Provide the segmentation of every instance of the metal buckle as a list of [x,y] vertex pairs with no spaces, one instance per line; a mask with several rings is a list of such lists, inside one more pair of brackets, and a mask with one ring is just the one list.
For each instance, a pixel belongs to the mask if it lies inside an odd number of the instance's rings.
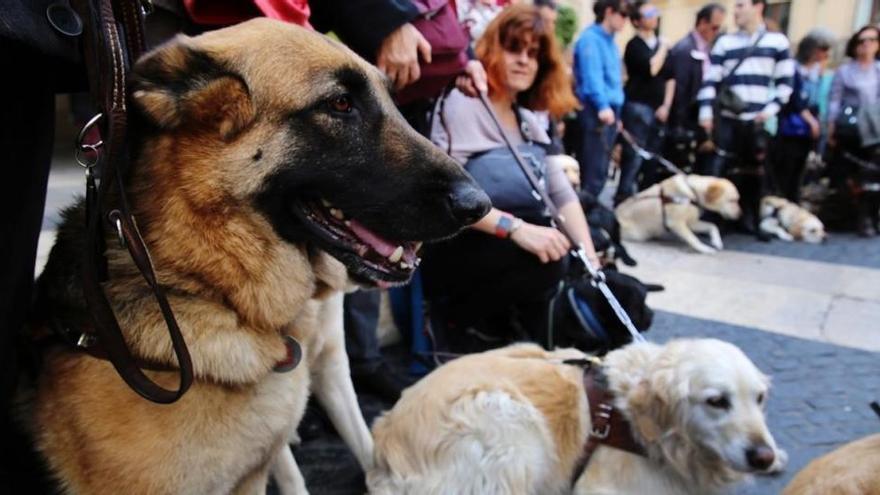
[[97,339],[94,335],[86,333],[82,333],[78,338],[76,342],[76,346],[82,348],[87,348],[93,345]]
[[118,242],[122,248],[126,248],[126,241],[123,232],[121,216],[120,212],[117,210],[112,210],[108,215],[108,219],[114,222],[116,230]]
[[[75,143],[75,158],[79,165],[88,170],[97,164],[99,156],[99,149],[104,146],[103,140],[100,140],[96,143],[83,143],[87,132],[103,118],[103,113],[99,113],[94,116],[82,127],[77,136]],[[90,158],[84,153],[90,151],[94,153],[94,157]]]
[[606,423],[601,430],[597,430],[595,427],[591,429],[590,435],[601,440],[606,440],[610,433],[610,425]]

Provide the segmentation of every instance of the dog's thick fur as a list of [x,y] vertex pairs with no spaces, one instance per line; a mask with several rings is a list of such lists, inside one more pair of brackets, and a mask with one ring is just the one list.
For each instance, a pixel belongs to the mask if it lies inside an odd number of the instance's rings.
[[880,493],[880,443],[880,434],[875,434],[847,444],[811,462],[793,478],[784,490],[783,495],[867,495]]
[[[409,127],[395,108],[379,71],[331,39],[282,22],[259,19],[192,38],[179,37],[148,54],[135,65],[131,86],[133,160],[127,183],[131,206],[192,356],[195,380],[185,397],[170,406],[145,401],[123,383],[110,363],[59,345],[46,352],[33,390],[23,392],[23,417],[29,420],[36,445],[66,493],[150,494],[264,493],[270,466],[277,455],[289,454],[286,444],[302,415],[311,383],[341,429],[361,461],[368,464],[370,444],[359,420],[342,344],[339,292],[349,281],[396,283],[407,279],[407,270],[381,272],[365,263],[364,255],[335,242],[306,212],[303,202],[325,200],[377,236],[410,246],[416,242],[449,236],[487,212],[488,199],[457,165]],[[141,360],[174,367],[175,361],[159,310],[129,257],[109,232],[106,240],[109,278],[104,286],[133,354]],[[68,211],[40,283],[42,317],[75,326],[88,320],[79,283],[81,253],[85,250],[83,205]],[[287,355],[283,335],[292,335],[304,346],[304,360],[293,372],[275,373],[272,368]],[[177,372],[147,372],[167,389],[177,386]],[[34,323],[34,334],[46,333],[46,325]]]
[[[519,345],[461,358],[442,366],[406,391],[394,408],[376,421],[373,430],[376,446],[374,467],[367,477],[372,494],[464,495],[572,493],[571,479],[590,427],[589,408],[585,395],[582,368],[561,363],[564,359],[585,357],[578,350],[566,349],[548,352],[535,345]],[[765,423],[761,400],[767,393],[768,379],[734,346],[714,339],[674,341],[663,346],[647,343],[634,344],[608,354],[602,366],[619,409],[632,426],[635,439],[647,448],[649,459],[600,445],[574,489],[578,494],[604,494],[613,493],[670,495],[714,493],[743,478],[750,470],[745,451],[758,444],[775,452],[773,470],[784,464],[786,456],[778,451]],[[707,403],[724,397],[730,409],[722,410]]]
[[[699,253],[712,254],[723,248],[720,232],[715,224],[700,219],[701,209],[717,213],[726,219],[738,219],[742,214],[739,204],[739,194],[733,183],[726,179],[694,175],[676,175],[656,184],[621,203],[614,211],[620,223],[624,240],[643,241],[664,236],[668,232],[672,232]],[[711,246],[701,242],[695,233],[708,234]],[[665,204],[661,201],[662,196],[676,201]]]
[[804,208],[784,198],[773,196],[765,196],[761,201],[761,216],[760,229],[765,232],[785,241],[791,241],[798,240],[814,244],[818,244],[824,241],[826,237],[825,228],[822,222],[814,215]]

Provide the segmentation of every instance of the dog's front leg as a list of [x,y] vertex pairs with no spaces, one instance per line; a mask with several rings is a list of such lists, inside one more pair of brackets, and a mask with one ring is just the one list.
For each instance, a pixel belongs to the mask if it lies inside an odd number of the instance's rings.
[[790,242],[794,241],[794,237],[785,230],[777,219],[772,217],[763,219],[760,224],[760,230],[767,233],[775,236],[784,241]]
[[296,462],[289,445],[285,442],[279,449],[275,457],[271,472],[277,486],[279,495],[307,495],[308,493],[305,482]]
[[322,330],[326,344],[313,363],[312,390],[321,405],[327,413],[336,430],[355,455],[364,471],[368,471],[372,465],[373,453],[373,440],[360,409],[350,374],[348,359],[345,349],[342,305],[344,296],[340,293],[325,301],[322,313]]
[[682,222],[677,222],[669,225],[669,229],[685,242],[698,252],[704,254],[714,254],[716,250],[700,241],[697,237],[690,229],[686,223]]
[[709,235],[710,243],[715,249],[720,250],[724,249],[719,229],[714,223],[698,220],[690,225],[692,231],[696,233],[704,233]]

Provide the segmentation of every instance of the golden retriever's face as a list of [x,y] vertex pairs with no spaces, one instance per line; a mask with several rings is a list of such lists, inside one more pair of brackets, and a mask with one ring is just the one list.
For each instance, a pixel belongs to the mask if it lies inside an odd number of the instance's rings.
[[245,217],[268,243],[277,237],[297,245],[313,245],[341,260],[355,280],[366,283],[392,284],[405,282],[416,268],[418,242],[448,237],[488,212],[489,199],[455,162],[410,128],[394,106],[381,73],[345,47],[325,37],[291,25],[263,18],[193,38],[179,37],[143,57],[133,69],[132,98],[141,125],[138,155],[152,162],[151,189],[181,191],[202,225],[219,224],[236,215]]
[[734,184],[730,180],[718,178],[712,181],[705,193],[704,203],[704,207],[709,210],[720,214],[723,218],[733,220],[740,218],[742,212],[739,203],[740,196]]
[[675,404],[674,428],[683,430],[702,449],[717,456],[730,468],[739,472],[760,472],[780,469],[786,460],[786,454],[778,449],[774,439],[768,430],[764,415],[764,406],[768,396],[769,381],[737,347],[727,343],[710,339],[677,341],[669,345],[661,359],[672,365],[668,378],[670,404]]

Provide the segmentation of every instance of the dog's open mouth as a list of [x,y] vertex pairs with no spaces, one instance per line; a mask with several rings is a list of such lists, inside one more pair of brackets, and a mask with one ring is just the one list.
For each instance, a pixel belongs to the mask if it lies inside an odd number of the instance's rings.
[[291,209],[294,214],[317,238],[322,248],[345,264],[350,274],[357,282],[373,284],[385,288],[406,283],[420,262],[417,253],[423,243],[412,241],[391,241],[372,231],[356,220],[346,218],[345,213],[325,200],[300,200],[292,203]]

